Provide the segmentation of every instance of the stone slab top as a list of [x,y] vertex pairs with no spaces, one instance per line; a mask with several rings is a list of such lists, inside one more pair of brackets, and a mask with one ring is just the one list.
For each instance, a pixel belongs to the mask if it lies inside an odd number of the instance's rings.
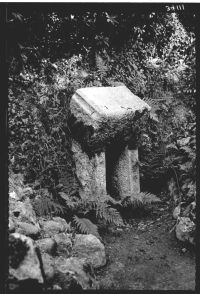
[[[93,122],[100,120],[104,118],[115,119],[119,119],[127,115],[128,112],[133,114],[137,111],[141,113],[146,110],[150,111],[150,106],[138,97],[131,92],[126,86],[119,86],[117,87],[96,87],[84,88],[78,89],[72,98],[71,107],[72,105],[72,111],[74,110],[75,114],[79,114],[76,111],[81,112],[78,116],[79,118],[81,114],[83,122],[90,125],[93,120]],[[73,109],[77,106],[77,110]]]
[[72,97],[70,104],[71,112],[78,122],[82,122],[84,126],[91,126],[93,130],[94,136],[99,136],[105,137],[104,132],[109,138],[109,133],[112,133],[112,136],[117,130],[117,132],[128,124],[129,125],[139,118],[145,112],[151,110],[150,106],[141,99],[135,95],[124,85],[120,86],[114,87],[94,87],[84,88],[78,89]]

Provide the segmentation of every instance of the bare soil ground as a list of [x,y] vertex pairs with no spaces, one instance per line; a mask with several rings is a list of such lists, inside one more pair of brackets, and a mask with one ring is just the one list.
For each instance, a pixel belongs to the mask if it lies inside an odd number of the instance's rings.
[[195,290],[195,259],[194,248],[188,245],[180,243],[175,236],[175,232],[170,232],[174,224],[172,213],[166,204],[161,204],[154,207],[153,212],[148,216],[132,220],[132,222],[128,227],[121,229],[111,228],[104,234],[103,239],[107,253],[108,261],[106,266],[97,272],[97,279],[99,280],[101,289],[111,289],[116,290],[120,289],[131,290]]

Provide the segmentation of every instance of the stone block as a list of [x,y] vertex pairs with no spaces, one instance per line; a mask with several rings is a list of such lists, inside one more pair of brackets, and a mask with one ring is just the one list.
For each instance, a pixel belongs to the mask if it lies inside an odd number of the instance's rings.
[[97,193],[106,193],[106,179],[105,168],[106,170],[105,163],[105,154],[106,153],[102,152],[99,154],[94,154],[90,159],[87,153],[83,151],[79,143],[74,140],[73,139],[72,147],[72,151],[73,151],[76,168],[76,173],[83,190],[86,194]]
[[[134,122],[146,111],[150,111],[150,106],[134,94],[125,86],[120,86],[116,87],[94,87],[79,89],[76,92],[72,97],[70,105],[71,112],[77,122],[82,123],[77,125],[76,131],[77,131],[79,139],[85,141],[90,147],[97,148],[101,145],[105,145],[112,138],[121,133],[126,129],[130,129]],[[82,124],[85,128],[89,127],[90,132],[85,132],[84,129],[80,129]]]
[[107,190],[110,195],[114,198],[118,199],[122,199],[127,196],[136,193],[140,192],[139,174],[138,161],[138,149],[133,150],[129,150],[127,146],[126,147],[122,146],[116,146],[110,145],[106,151],[106,168],[107,186]]

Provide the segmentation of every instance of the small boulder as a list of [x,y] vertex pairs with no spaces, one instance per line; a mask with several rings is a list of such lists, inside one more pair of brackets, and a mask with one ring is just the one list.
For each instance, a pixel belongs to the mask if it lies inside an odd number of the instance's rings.
[[9,218],[10,216],[13,220],[18,222],[18,221],[30,223],[35,225],[36,223],[37,225],[37,220],[36,215],[29,198],[27,198],[23,201],[25,202],[19,201],[17,201],[12,198],[10,199],[9,200]]
[[46,221],[40,220],[40,224],[42,228],[42,234],[44,238],[49,237],[53,237],[57,234],[65,231],[65,228],[62,226],[61,226],[59,222],[52,220],[44,220]]
[[17,226],[19,227],[16,228],[16,232],[27,236],[32,238],[33,239],[37,239],[39,237],[41,229],[40,230],[39,224],[34,225],[29,223],[23,222],[17,222]]
[[89,262],[93,267],[94,268],[98,268],[104,266],[106,263],[106,259],[105,248],[104,246],[98,238],[91,234],[87,235],[82,234],[78,234],[75,236],[73,249],[72,254],[72,256],[75,256],[79,258],[85,258],[88,264]]
[[41,254],[42,258],[42,262],[45,275],[46,281],[48,284],[52,282],[54,278],[55,273],[54,266],[54,261],[53,257],[46,253],[43,253]]
[[75,257],[67,258],[67,259],[63,257],[59,257],[55,259],[55,263],[56,279],[57,283],[62,289],[67,290],[73,289],[74,290],[81,290],[96,289],[98,288],[98,284],[95,280],[85,268],[86,261],[83,259],[79,259]]
[[9,217],[9,224],[8,225],[9,233],[13,233],[15,230],[15,224],[11,217]]
[[62,232],[66,232],[70,233],[71,232],[71,228],[70,224],[67,223],[66,220],[60,217],[55,217],[51,218],[54,219],[52,220],[60,224],[61,230]]
[[51,255],[54,255],[56,251],[57,245],[54,239],[50,238],[42,238],[44,239],[40,239],[36,241],[36,244],[39,248],[41,253],[47,253]]
[[40,262],[37,255],[34,244],[32,239],[21,234],[17,233],[14,233],[9,235],[9,272],[8,285],[11,284],[17,288],[28,281],[32,282],[39,284],[43,284],[44,280],[42,275]]
[[196,227],[194,222],[188,217],[180,217],[176,225],[176,235],[177,239],[183,242],[191,242],[189,243],[194,244],[194,239],[195,229]]
[[61,233],[54,235],[54,239],[57,245],[57,249],[56,251],[57,255],[63,256],[67,258],[68,257],[70,256],[72,249],[72,239],[71,234]]

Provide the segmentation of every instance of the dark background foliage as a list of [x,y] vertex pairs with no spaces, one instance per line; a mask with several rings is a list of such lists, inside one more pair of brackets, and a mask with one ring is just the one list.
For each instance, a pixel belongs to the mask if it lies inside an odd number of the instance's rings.
[[56,196],[59,190],[73,197],[77,195],[78,187],[71,149],[71,133],[68,122],[70,116],[69,101],[76,89],[88,86],[114,86],[122,82],[133,92],[152,106],[151,114],[138,122],[139,151],[140,155],[141,189],[159,194],[163,189],[172,191],[175,203],[182,201],[190,202],[195,199],[196,136],[195,130],[195,11],[191,5],[105,5],[47,5],[30,5],[8,4],[7,9],[7,25],[8,29],[7,42],[7,62],[9,69],[9,167],[12,172],[23,174],[27,183],[31,183],[38,188],[47,188]]

